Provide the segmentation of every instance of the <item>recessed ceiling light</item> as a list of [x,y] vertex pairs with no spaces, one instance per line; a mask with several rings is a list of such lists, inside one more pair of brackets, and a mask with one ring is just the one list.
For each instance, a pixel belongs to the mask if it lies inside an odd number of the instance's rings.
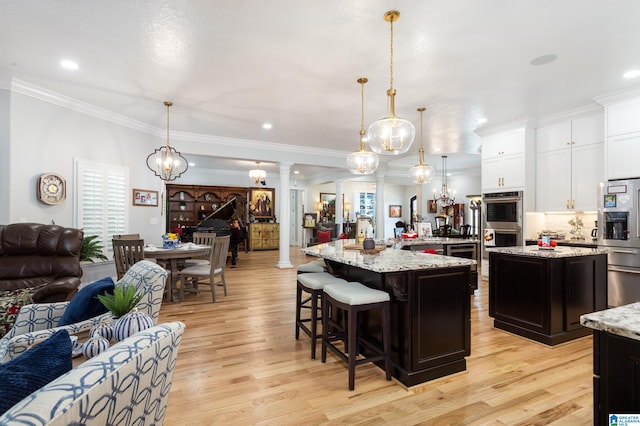
[[636,69],[635,70],[631,70],[624,73],[623,76],[624,78],[629,79],[634,78],[640,76],[640,70]]
[[538,66],[541,65],[545,65],[556,60],[558,56],[554,54],[546,54],[548,55],[543,55],[535,58],[529,63],[532,65]]
[[271,123],[265,123],[262,125],[263,129],[271,129],[273,127]]
[[477,120],[477,124],[485,124],[487,122],[487,118],[481,117],[483,118],[478,118]]
[[62,60],[60,63],[61,66],[66,69],[71,70],[77,70],[79,67],[77,63],[71,60]]
[[294,174],[296,174],[296,175],[300,173],[300,171],[298,170],[294,170]]
[[190,162],[187,164],[191,167],[194,167],[195,165],[195,163],[191,162]]

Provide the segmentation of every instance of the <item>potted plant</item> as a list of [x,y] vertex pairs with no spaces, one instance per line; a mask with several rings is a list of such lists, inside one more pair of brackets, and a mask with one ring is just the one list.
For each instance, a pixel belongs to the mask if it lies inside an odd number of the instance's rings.
[[90,236],[85,236],[82,241],[80,252],[80,262],[85,261],[89,262],[94,263],[94,259],[105,260],[105,261],[109,259],[103,254],[103,247],[98,239],[98,236],[94,235]]
[[133,286],[116,285],[112,294],[106,293],[103,295],[100,294],[96,296],[101,303],[112,313],[115,319],[119,318],[130,312],[138,303],[142,299],[143,295],[142,292],[138,293],[136,288]]

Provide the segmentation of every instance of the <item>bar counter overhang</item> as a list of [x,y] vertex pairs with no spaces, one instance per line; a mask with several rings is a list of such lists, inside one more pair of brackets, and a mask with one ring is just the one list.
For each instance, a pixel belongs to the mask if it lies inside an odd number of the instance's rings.
[[[474,260],[387,248],[375,254],[364,254],[353,240],[338,240],[333,242],[309,247],[302,250],[306,254],[324,258],[332,273],[349,281],[356,281],[373,288],[389,292],[391,300],[392,360],[395,378],[406,386],[411,386],[451,374],[466,370],[466,356],[470,355],[471,334],[469,277]],[[380,343],[380,320],[378,312],[371,312],[363,317],[359,325],[359,331],[375,342]]]

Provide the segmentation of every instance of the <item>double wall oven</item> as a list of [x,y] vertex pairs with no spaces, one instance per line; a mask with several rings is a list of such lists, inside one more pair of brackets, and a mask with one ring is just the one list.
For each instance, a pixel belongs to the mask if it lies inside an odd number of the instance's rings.
[[483,195],[483,202],[484,206],[483,217],[483,223],[484,235],[482,247],[482,255],[483,259],[488,259],[486,247],[499,247],[518,246],[523,244],[523,195],[522,191],[509,191],[511,192],[489,193]]

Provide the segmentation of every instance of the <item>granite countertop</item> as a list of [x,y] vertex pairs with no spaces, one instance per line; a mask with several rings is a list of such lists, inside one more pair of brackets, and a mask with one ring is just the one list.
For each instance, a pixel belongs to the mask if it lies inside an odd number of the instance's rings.
[[429,269],[434,268],[443,268],[461,266],[470,266],[478,263],[474,260],[453,257],[396,249],[388,247],[376,254],[363,254],[360,249],[346,249],[342,247],[346,244],[357,244],[353,240],[338,240],[323,244],[316,245],[301,249],[305,254],[316,256],[379,273]]
[[478,243],[480,241],[477,239],[449,238],[445,237],[433,237],[430,238],[401,239],[401,245],[404,246],[427,245],[433,244],[436,245],[440,244],[443,245],[470,244]]
[[538,248],[538,246],[516,246],[512,247],[505,247],[495,248],[487,247],[487,251],[510,254],[514,255],[535,257],[554,258],[572,257],[581,256],[603,254],[607,253],[605,249],[574,247],[556,247],[552,250],[543,250]]
[[605,310],[582,315],[580,318],[580,322],[583,326],[636,340],[640,340],[640,303],[637,302],[632,304],[626,305]]

